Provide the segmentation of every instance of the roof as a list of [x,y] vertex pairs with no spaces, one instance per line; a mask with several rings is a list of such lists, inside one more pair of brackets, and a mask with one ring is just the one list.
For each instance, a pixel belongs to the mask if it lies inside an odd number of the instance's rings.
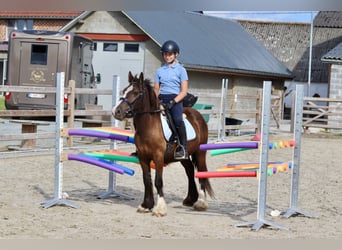
[[342,43],[340,43],[334,48],[324,55],[323,55],[321,59],[323,62],[334,63],[334,62],[338,63],[342,63]]
[[[294,76],[294,81],[303,82],[308,82],[310,50],[310,23],[280,23],[276,22],[264,23],[249,21],[240,21],[241,25],[247,30],[270,51],[291,70]],[[316,15],[314,22],[313,33],[311,71],[311,82],[323,83],[328,82],[329,74],[329,70],[328,65],[321,60],[323,56],[335,47],[342,42],[342,12],[322,11]],[[332,16],[334,16],[334,22],[330,21]],[[327,23],[324,24],[323,20],[327,20]]]
[[80,15],[83,11],[0,11],[0,18],[5,18],[9,19],[14,18],[26,18],[43,19],[41,18],[48,19],[73,19]]
[[315,27],[323,27],[338,28],[342,28],[342,12],[340,11],[321,11],[315,16],[314,21],[314,23],[313,23]]
[[123,14],[125,14],[143,31],[160,46],[167,40],[175,40],[180,47],[180,54],[178,58],[186,68],[196,70],[209,70],[230,73],[235,73],[259,75],[287,78],[292,78],[292,72],[259,42],[241,26],[238,22],[193,12],[159,11],[128,11]]

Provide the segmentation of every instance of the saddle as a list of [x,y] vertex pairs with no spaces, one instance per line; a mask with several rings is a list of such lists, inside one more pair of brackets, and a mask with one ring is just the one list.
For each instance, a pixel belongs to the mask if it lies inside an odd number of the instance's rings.
[[[171,142],[176,142],[178,141],[178,137],[177,133],[172,117],[168,111],[164,110],[161,114],[161,118],[164,135],[166,141]],[[197,136],[193,127],[186,117],[186,116],[183,112],[183,120],[185,125],[187,137],[187,141],[192,140]],[[183,100],[183,106],[186,107],[191,107],[197,102],[198,98],[198,96],[196,96],[190,93],[187,93],[187,94]],[[163,105],[161,103],[161,109],[163,109]]]
[[[173,123],[171,115],[166,111],[162,111],[160,116],[161,119],[164,136],[166,141],[170,142],[174,142],[178,140],[177,132]],[[191,123],[187,119],[185,114],[183,112],[183,120],[185,125],[187,136],[187,141],[192,140],[196,138],[196,133]]]

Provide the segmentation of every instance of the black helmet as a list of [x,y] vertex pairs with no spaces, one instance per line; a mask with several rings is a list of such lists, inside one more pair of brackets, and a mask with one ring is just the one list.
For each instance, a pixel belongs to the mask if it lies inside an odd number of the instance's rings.
[[164,43],[161,48],[161,52],[163,53],[166,52],[175,52],[179,53],[179,47],[176,42],[172,41],[173,40],[169,40],[165,42]]

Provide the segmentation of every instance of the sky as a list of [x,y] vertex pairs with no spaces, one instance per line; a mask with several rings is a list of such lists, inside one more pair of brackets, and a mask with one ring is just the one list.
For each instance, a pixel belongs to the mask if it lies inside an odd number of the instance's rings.
[[218,17],[235,19],[252,20],[264,21],[287,22],[299,22],[310,23],[312,18],[319,12],[315,11],[205,11],[204,13],[208,15],[213,15]]

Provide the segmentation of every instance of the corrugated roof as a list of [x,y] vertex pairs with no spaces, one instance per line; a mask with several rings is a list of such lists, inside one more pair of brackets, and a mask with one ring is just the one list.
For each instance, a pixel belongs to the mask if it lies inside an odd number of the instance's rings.
[[278,77],[291,78],[291,71],[269,51],[240,25],[238,22],[230,20],[204,15],[198,13],[192,12],[158,11],[126,11],[125,14],[139,27],[154,40],[157,44],[161,46],[163,42],[170,39],[176,41],[180,47],[180,53],[179,58],[185,67],[194,69],[218,71],[232,73],[253,74]]
[[321,60],[325,62],[336,62],[341,63],[342,61],[342,43],[341,43],[324,55],[322,56]]
[[315,27],[323,27],[338,28],[342,28],[342,12],[340,11],[321,11],[315,16],[314,21],[314,23],[313,23]]
[[[301,23],[263,23],[251,21],[239,22],[260,42],[267,48],[281,61],[291,70],[294,76],[294,81],[303,82],[307,82],[309,74],[310,42],[310,24]],[[328,65],[321,60],[323,56],[335,47],[342,42],[342,12],[320,11],[317,15],[314,21],[312,50],[311,73],[311,82],[315,82],[319,83],[328,82],[329,72]],[[334,22],[330,21],[332,16],[334,16]],[[323,20],[327,21],[325,24]]]
[[39,19],[44,18],[49,19],[53,18],[54,19],[72,19],[78,16],[83,12],[81,11],[0,11],[0,18],[32,18]]

